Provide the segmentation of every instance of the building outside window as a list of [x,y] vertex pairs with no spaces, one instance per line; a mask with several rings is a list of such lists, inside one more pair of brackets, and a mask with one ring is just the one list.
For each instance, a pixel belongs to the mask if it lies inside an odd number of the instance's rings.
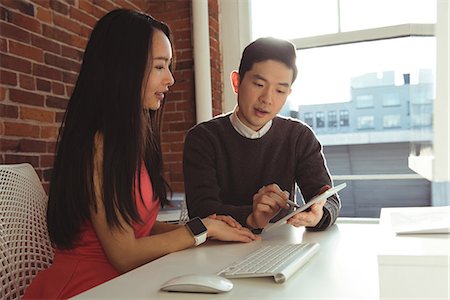
[[399,106],[401,104],[401,100],[399,96],[399,95],[391,93],[386,93],[388,94],[384,94],[383,97],[382,103],[383,107],[395,106]]
[[357,118],[357,129],[361,130],[370,129],[374,129],[375,127],[375,120],[374,116],[360,116],[358,117]]
[[333,127],[337,127],[338,123],[337,125],[337,116],[336,111],[328,111],[328,127],[335,128]]
[[[434,151],[439,161],[445,161],[448,136],[448,126],[444,125],[447,118],[441,114],[435,120],[436,93],[442,96],[438,107],[448,108],[448,91],[441,86],[448,86],[448,78],[445,67],[448,63],[448,49],[443,51],[437,45],[448,45],[448,9],[444,1],[428,0],[334,0],[312,1],[282,0],[252,0],[250,7],[252,24],[251,29],[251,40],[264,36],[271,36],[290,39],[297,47],[297,66],[300,71],[287,104],[291,109],[315,112],[325,111],[323,117],[316,114],[316,124],[327,115],[328,127],[315,131],[324,148],[324,152],[335,184],[346,181],[349,187],[340,192],[343,202],[341,216],[378,217],[381,207],[396,206],[424,206],[446,201],[434,195],[448,195],[449,179],[436,170],[429,174],[426,167],[416,164],[414,158]],[[445,139],[435,150],[434,130],[444,133]],[[339,116],[339,126],[331,131],[326,131],[333,126],[333,109]],[[313,113],[300,115],[306,123],[313,125]],[[445,182],[442,186],[430,178],[442,176]],[[443,67],[444,72],[436,72],[436,66]],[[435,88],[440,83],[441,88]]]
[[373,95],[360,95],[356,96],[356,107],[359,108],[370,108],[374,107],[374,102]]
[[340,127],[345,127],[349,126],[349,111],[347,110],[340,110],[339,123]]
[[325,125],[325,114],[322,112],[316,112],[316,127],[319,128],[323,128]]
[[397,128],[401,127],[401,116],[399,115],[387,115],[383,116],[383,127],[386,128]]
[[314,123],[313,114],[311,112],[308,112],[304,113],[304,122],[309,125],[309,126],[313,128],[314,127]]

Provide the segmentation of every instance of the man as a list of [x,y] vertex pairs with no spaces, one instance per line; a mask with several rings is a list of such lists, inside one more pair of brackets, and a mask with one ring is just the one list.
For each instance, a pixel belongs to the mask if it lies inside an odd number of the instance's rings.
[[[278,219],[289,212],[288,198],[295,193],[295,182],[300,188],[303,196],[306,201],[329,188],[332,183],[322,151],[322,147],[309,126],[300,121],[277,116],[291,91],[291,86],[297,75],[295,46],[290,42],[273,38],[260,38],[247,46],[244,50],[238,72],[232,71],[231,82],[238,102],[234,112],[222,115],[193,127],[186,135],[184,153],[184,174],[186,198],[190,217],[197,216],[204,217],[215,213],[219,214],[230,215],[244,226],[254,229],[264,228],[270,221]],[[336,194],[324,201],[314,204],[309,211],[302,212],[289,219],[287,223],[297,226],[304,226],[313,230],[323,230],[332,225],[337,217],[341,206],[339,198]]]

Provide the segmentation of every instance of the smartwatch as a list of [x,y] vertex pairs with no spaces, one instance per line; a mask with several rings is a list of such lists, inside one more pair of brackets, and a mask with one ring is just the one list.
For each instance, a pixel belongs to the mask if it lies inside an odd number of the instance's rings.
[[190,220],[185,224],[187,228],[195,239],[195,246],[197,246],[205,242],[207,238],[207,229],[200,218],[196,217]]

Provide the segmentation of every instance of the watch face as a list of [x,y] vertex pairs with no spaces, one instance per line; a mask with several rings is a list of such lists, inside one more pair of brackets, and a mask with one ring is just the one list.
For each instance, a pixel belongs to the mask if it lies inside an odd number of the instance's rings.
[[207,229],[204,225],[200,218],[196,217],[188,222],[187,224],[189,227],[189,228],[194,236],[204,233]]

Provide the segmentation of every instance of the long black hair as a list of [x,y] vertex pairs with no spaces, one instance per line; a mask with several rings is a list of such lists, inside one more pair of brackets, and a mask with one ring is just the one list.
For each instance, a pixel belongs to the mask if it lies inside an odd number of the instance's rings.
[[170,30],[168,26],[145,13],[122,9],[118,9],[110,12],[99,20],[93,30],[86,48],[78,78],[72,95],[69,101],[60,130],[57,146],[57,151],[50,184],[47,215],[48,229],[52,243],[58,248],[74,248],[79,237],[81,225],[90,219],[90,209],[97,209],[94,188],[94,152],[96,135],[100,133],[103,143],[103,160],[101,189],[108,226],[119,226],[119,215],[131,226],[132,221],[141,222],[136,206],[134,194],[135,181],[141,183],[140,170],[143,161],[150,176],[154,194],[154,200],[159,199],[162,205],[166,204],[168,186],[163,176],[163,167],[160,138],[162,106],[158,111],[144,110],[141,95],[141,91],[148,58],[154,31],[161,30],[170,40]]

